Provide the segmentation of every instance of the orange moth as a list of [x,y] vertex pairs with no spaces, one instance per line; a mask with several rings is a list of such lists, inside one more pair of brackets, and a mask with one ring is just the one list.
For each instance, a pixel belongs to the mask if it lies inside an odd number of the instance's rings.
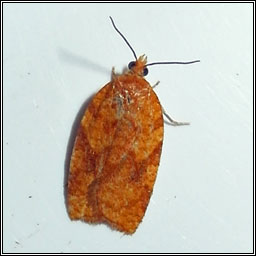
[[79,219],[92,223],[104,222],[118,230],[130,234],[135,232],[143,217],[150,199],[157,174],[161,153],[163,138],[163,113],[173,125],[183,125],[189,123],[180,123],[171,119],[163,110],[157,96],[150,85],[144,78],[148,71],[147,67],[156,64],[188,64],[198,62],[198,60],[189,62],[157,62],[147,64],[147,58],[143,55],[138,58],[129,43],[115,25],[112,18],[110,17],[113,26],[125,41],[133,53],[135,60],[129,64],[129,70],[120,75],[115,74],[112,70],[112,80],[101,89],[93,98],[84,114],[76,137],[70,162],[70,168],[68,180],[67,199],[69,216],[73,220]]

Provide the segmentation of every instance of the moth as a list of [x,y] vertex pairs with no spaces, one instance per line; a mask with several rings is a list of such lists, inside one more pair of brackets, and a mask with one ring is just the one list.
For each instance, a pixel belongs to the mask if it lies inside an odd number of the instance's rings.
[[127,44],[133,53],[135,60],[128,65],[128,70],[118,76],[112,69],[112,80],[101,89],[93,98],[83,116],[76,137],[70,162],[70,168],[68,180],[67,198],[69,215],[72,220],[83,220],[90,223],[98,223],[103,222],[120,231],[130,234],[134,233],[142,220],[148,205],[156,178],[161,154],[164,130],[163,123],[163,113],[173,125],[182,125],[189,124],[174,121],[164,112],[157,96],[152,87],[144,78],[148,71],[148,66],[159,64],[188,64],[199,62],[199,60],[187,62],[157,62],[147,64],[147,59],[144,54],[138,58],[127,40],[117,28],[112,18],[110,17],[113,26]]

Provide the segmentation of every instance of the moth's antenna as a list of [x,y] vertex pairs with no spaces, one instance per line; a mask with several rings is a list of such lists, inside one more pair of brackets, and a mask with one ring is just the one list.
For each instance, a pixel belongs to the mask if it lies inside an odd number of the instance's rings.
[[120,35],[124,40],[131,50],[135,58],[136,61],[137,59],[137,57],[135,52],[131,46],[128,41],[124,36],[117,28],[111,16],[110,17],[111,21],[114,28]]
[[190,64],[200,62],[200,60],[194,60],[196,61],[182,62],[157,62],[146,64],[145,66],[159,65],[164,64]]

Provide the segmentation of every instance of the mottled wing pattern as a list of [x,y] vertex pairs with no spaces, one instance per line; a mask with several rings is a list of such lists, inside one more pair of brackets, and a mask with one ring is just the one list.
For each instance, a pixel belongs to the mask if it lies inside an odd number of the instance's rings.
[[152,193],[160,158],[163,138],[163,119],[161,106],[157,97],[148,82],[141,77],[126,74],[117,77],[100,90],[93,99],[85,113],[79,129],[72,154],[68,184],[68,209],[71,219],[83,219],[90,222],[99,222],[104,221],[121,231],[132,234],[137,228],[143,217]]

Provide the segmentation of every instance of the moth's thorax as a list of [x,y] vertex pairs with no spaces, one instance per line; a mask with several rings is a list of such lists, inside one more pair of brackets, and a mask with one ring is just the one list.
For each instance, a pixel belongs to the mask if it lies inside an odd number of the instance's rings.
[[117,102],[122,103],[122,107],[132,109],[130,108],[135,108],[134,111],[142,106],[143,106],[144,102],[150,98],[153,91],[151,86],[150,85],[142,76],[138,76],[133,74],[130,72],[123,75],[117,76],[115,80],[112,81],[112,88],[114,96],[114,99],[117,99]]

